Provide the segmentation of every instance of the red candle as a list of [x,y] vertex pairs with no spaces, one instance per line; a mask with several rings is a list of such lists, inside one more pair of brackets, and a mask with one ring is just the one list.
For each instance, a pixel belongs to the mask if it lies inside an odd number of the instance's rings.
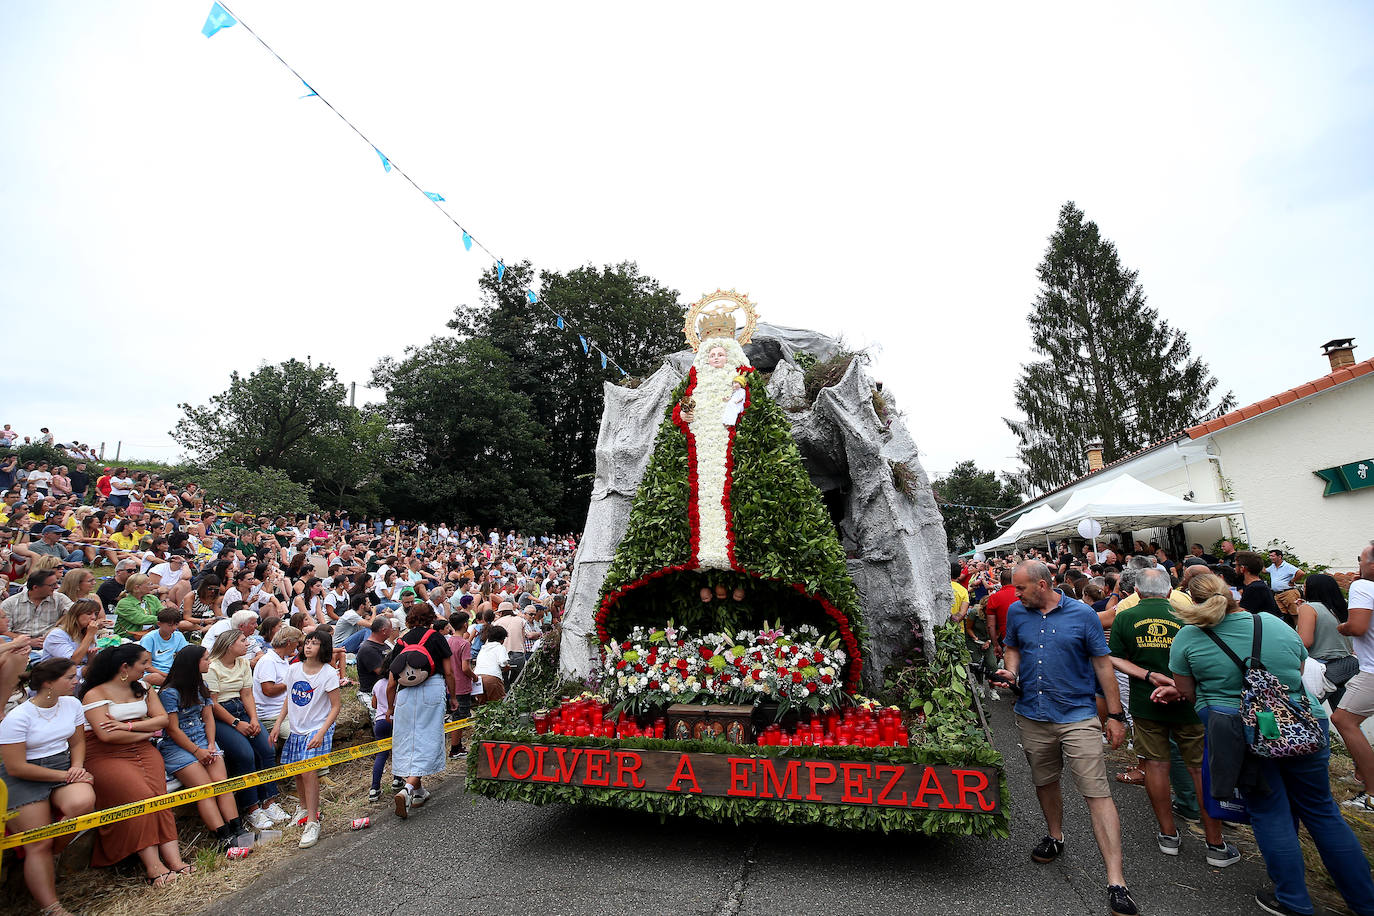
[[593,705],[589,710],[590,724],[598,728],[601,725],[603,712],[602,708],[598,705]]
[[536,734],[544,735],[548,733],[550,725],[550,717],[547,715],[534,715],[533,722]]

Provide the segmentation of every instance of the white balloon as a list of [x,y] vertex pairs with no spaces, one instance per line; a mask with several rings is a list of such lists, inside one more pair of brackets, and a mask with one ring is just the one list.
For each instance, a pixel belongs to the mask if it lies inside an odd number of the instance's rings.
[[1093,519],[1088,518],[1080,521],[1077,528],[1079,535],[1085,539],[1095,539],[1102,533],[1102,527],[1100,523]]
[[973,557],[976,562],[985,562],[986,558],[985,554],[981,552],[976,552]]

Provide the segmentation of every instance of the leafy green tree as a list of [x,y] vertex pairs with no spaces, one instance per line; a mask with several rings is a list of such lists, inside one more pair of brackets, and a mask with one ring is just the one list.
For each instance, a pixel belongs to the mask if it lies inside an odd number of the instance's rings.
[[185,403],[178,405],[185,415],[171,432],[172,437],[195,457],[210,462],[239,464],[252,469],[271,467],[289,471],[298,482],[312,477],[318,465],[317,452],[322,440],[341,435],[347,423],[346,390],[332,367],[322,364],[313,367],[293,358],[276,365],[262,365],[246,378],[233,371],[228,389],[211,397],[208,404],[197,408]]
[[[545,457],[544,471],[557,488],[549,509],[555,527],[570,531],[584,525],[595,465],[594,453],[604,402],[603,383],[623,379],[611,362],[603,369],[596,350],[583,351],[578,334],[604,349],[631,377],[645,377],[658,369],[664,357],[685,347],[681,332],[683,312],[678,293],[643,275],[632,261],[599,268],[589,265],[565,272],[540,271],[540,304],[529,304],[524,291],[534,285],[535,268],[526,262],[508,267],[500,282],[494,269],[480,280],[480,304],[459,306],[449,324],[462,338],[484,338],[508,358],[509,387],[529,400],[534,418],[555,447]],[[557,314],[566,319],[564,328],[557,327]]]
[[315,443],[316,475],[313,482],[314,499],[323,506],[333,509],[345,509],[357,516],[382,513],[384,508],[381,501],[385,465],[394,447],[393,437],[383,414],[376,410],[365,411],[347,408],[337,434],[321,438]]
[[199,478],[207,498],[216,502],[222,501],[248,512],[272,515],[285,515],[318,511],[311,500],[309,487],[293,480],[283,471],[273,468],[249,469],[238,465],[216,464]]
[[551,456],[547,431],[534,418],[529,399],[511,385],[516,369],[510,357],[483,338],[435,337],[424,348],[409,348],[404,360],[384,359],[375,367],[372,385],[386,390],[387,398],[381,409],[395,442],[385,492],[386,505],[401,516],[518,527],[529,532],[551,529],[557,490],[549,475]]
[[1015,404],[1025,420],[1004,419],[1018,439],[1022,470],[1017,483],[1028,491],[1042,491],[1060,486],[1086,473],[1086,446],[1092,439],[1101,439],[1105,461],[1112,461],[1194,423],[1233,408],[1235,400],[1230,391],[1213,401],[1217,381],[1201,358],[1193,358],[1186,334],[1164,321],[1147,303],[1137,272],[1123,267],[1115,245],[1070,201],[1061,208],[1057,226],[1038,271],[1041,288],[1028,318],[1036,360],[1025,366],[1015,388]]
[[979,469],[973,460],[966,460],[955,466],[948,475],[936,479],[932,486],[944,517],[948,546],[951,551],[971,549],[975,545],[992,539],[999,530],[994,518],[1004,510],[1012,508],[1022,503],[1022,495],[1014,480],[1004,479],[1000,481],[993,471]]

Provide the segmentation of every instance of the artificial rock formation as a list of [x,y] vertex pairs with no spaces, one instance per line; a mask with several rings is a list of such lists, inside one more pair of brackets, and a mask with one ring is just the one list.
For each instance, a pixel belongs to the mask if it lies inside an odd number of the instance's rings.
[[[927,647],[933,646],[933,628],[946,619],[951,601],[944,526],[910,436],[887,394],[889,421],[879,418],[863,357],[855,358],[838,384],[821,390],[814,404],[808,404],[797,354],[804,353],[823,361],[842,351],[838,342],[822,334],[760,323],[747,350],[758,370],[772,372],[767,392],[786,413],[810,478],[821,491],[837,525],[868,630],[864,676],[866,690],[877,690],[885,667],[914,644],[919,629]],[[655,374],[633,389],[607,383],[592,497],[568,595],[560,661],[565,677],[585,677],[596,664],[598,653],[594,617],[602,584],[628,523],[632,502],[654,447],[655,438],[674,390],[692,363],[691,350],[671,355]],[[906,467],[910,496],[898,489],[893,464]]]

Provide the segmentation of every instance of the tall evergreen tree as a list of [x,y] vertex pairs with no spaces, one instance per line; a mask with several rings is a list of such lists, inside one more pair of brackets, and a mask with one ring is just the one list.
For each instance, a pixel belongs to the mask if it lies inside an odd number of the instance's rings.
[[1116,248],[1072,201],[1062,206],[1057,226],[1037,274],[1042,286],[1028,318],[1036,360],[1025,366],[1015,389],[1015,404],[1026,420],[1003,419],[1019,440],[1018,453],[1024,469],[1016,480],[1027,492],[1044,492],[1086,473],[1086,446],[1093,439],[1101,439],[1105,462],[1113,461],[1191,424],[1234,407],[1234,397],[1229,391],[1213,403],[1217,381],[1201,358],[1193,358],[1186,335],[1163,320],[1147,303],[1137,272],[1123,267]]

